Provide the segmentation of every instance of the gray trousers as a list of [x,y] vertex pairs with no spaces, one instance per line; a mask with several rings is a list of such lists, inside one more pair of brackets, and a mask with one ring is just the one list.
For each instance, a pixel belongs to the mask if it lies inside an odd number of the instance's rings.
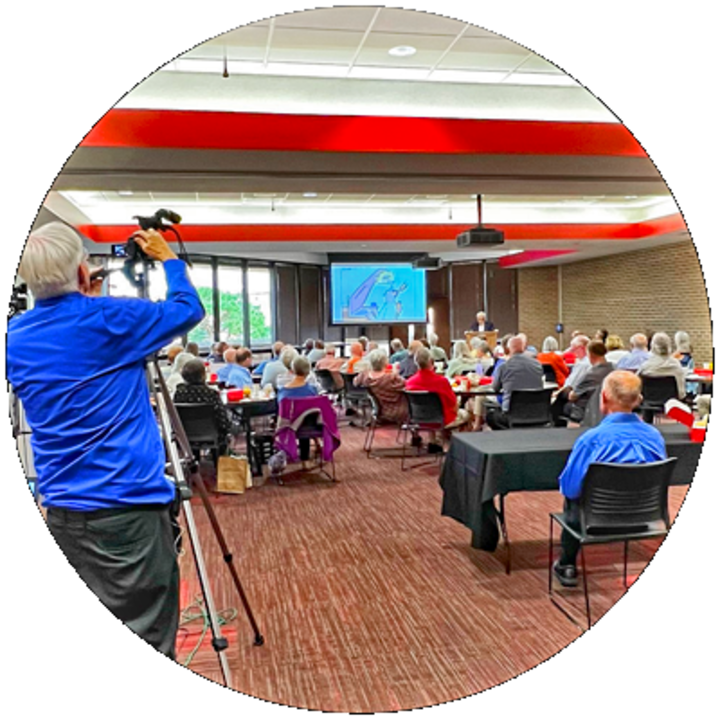
[[175,537],[169,506],[154,505],[120,509],[79,512],[49,507],[47,515],[48,525],[56,541],[81,578],[111,612],[156,649],[174,659],[179,616],[179,571],[176,558]]

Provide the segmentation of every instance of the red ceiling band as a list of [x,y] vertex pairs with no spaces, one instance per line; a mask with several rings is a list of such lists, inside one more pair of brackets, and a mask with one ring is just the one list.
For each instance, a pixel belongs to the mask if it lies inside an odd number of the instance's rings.
[[519,154],[647,157],[646,153],[624,125],[611,123],[565,122],[364,116],[328,116],[190,111],[111,109],[92,129],[80,144],[84,147],[105,147],[299,151],[378,153]]
[[[352,241],[375,242],[398,241],[443,241],[454,242],[457,235],[468,228],[468,224],[352,224],[342,225],[320,224],[255,224],[209,225],[181,225],[179,229],[185,242],[315,242]],[[678,213],[667,217],[633,224],[493,224],[494,228],[504,231],[507,241],[520,240],[631,240],[683,231],[687,227]],[[132,225],[81,225],[78,230],[92,240],[99,243],[123,243],[138,227]]]

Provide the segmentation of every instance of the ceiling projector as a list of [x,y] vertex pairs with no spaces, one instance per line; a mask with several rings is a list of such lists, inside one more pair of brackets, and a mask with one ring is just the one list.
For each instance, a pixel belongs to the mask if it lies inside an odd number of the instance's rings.
[[412,267],[417,269],[420,268],[433,270],[432,269],[440,269],[443,265],[442,259],[438,257],[430,257],[426,255],[416,258],[412,260]]
[[470,229],[459,234],[456,239],[457,247],[463,247],[499,245],[504,243],[504,232],[488,227],[479,226]]

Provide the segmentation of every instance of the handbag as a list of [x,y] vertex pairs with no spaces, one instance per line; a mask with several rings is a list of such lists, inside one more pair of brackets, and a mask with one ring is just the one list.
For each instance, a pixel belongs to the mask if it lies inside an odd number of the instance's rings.
[[247,457],[243,456],[239,456],[225,455],[218,458],[217,477],[217,492],[240,494],[244,493],[245,489],[252,486],[252,476],[250,466]]

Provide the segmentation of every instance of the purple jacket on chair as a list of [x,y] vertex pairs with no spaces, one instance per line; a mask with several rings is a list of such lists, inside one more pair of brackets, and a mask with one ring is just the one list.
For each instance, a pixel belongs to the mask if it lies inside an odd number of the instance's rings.
[[298,462],[297,433],[305,419],[313,415],[317,415],[317,424],[321,426],[323,434],[322,443],[322,453],[323,461],[328,462],[332,460],[333,453],[341,444],[338,428],[336,414],[328,397],[322,396],[304,398],[286,398],[279,403],[278,424],[275,434],[275,446],[286,453],[290,462]]

